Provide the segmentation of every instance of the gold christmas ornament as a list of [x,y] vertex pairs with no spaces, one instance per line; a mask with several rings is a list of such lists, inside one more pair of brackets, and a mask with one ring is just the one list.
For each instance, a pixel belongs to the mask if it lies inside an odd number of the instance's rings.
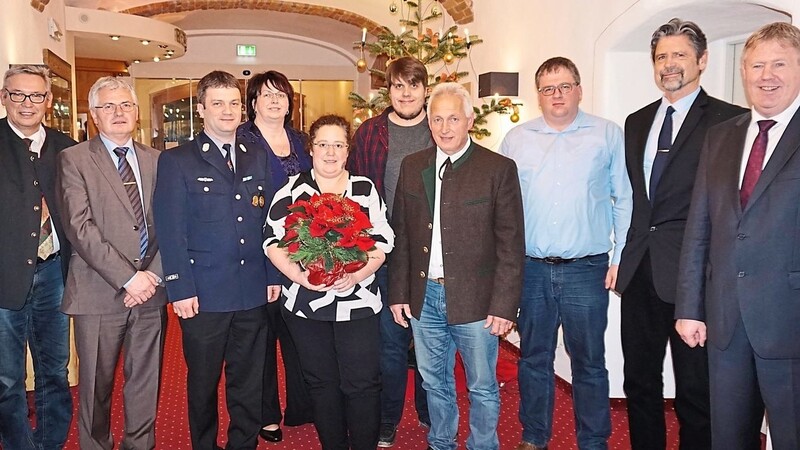
[[389,6],[389,11],[391,14],[395,14],[397,12],[398,8],[396,3],[392,2]]
[[356,64],[358,72],[362,73],[366,71],[367,66],[367,62],[364,58],[360,58],[357,62]]
[[443,56],[444,62],[448,64],[452,63],[455,57],[453,53],[449,51]]
[[512,113],[510,117],[510,121],[513,123],[517,123],[518,122],[520,118],[518,114],[516,113]]

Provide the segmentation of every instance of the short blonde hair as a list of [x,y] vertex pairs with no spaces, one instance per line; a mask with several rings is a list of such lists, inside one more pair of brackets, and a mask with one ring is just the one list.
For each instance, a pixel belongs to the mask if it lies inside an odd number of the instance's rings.
[[800,52],[800,29],[793,25],[785,22],[775,22],[763,26],[748,37],[745,43],[742,60],[743,65],[746,54],[761,43],[768,41],[778,41],[781,45],[793,47]]

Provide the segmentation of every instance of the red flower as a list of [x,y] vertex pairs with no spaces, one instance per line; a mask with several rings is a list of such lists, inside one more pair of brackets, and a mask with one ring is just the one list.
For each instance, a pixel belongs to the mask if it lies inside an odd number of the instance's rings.
[[330,226],[327,222],[320,218],[314,217],[311,222],[309,227],[309,231],[312,237],[324,237],[326,233],[330,230]]

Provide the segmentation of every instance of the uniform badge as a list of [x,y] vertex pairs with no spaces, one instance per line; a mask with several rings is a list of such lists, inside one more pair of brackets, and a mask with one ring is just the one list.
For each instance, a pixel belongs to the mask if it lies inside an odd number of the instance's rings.
[[208,152],[210,147],[209,144],[210,143],[204,143],[202,147],[202,151],[204,152]]
[[247,151],[246,147],[242,144],[241,143],[239,144],[240,150],[244,153],[248,152]]
[[255,194],[252,196],[251,203],[253,207],[258,207],[260,202],[259,199],[260,196],[257,194]]
[[260,208],[263,208],[265,205],[265,196],[262,194],[258,196],[258,203]]
[[166,276],[165,275],[165,280],[168,281],[172,281],[180,279],[178,274],[170,274]]

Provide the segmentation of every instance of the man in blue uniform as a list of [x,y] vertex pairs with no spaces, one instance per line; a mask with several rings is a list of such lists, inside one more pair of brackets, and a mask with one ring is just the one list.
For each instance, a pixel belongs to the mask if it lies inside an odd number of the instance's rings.
[[230,418],[227,448],[255,449],[260,428],[262,378],[266,341],[266,302],[277,298],[278,272],[269,264],[261,247],[262,229],[273,192],[272,184],[265,179],[269,172],[265,153],[236,140],[236,130],[241,120],[242,103],[238,82],[230,73],[215,71],[203,77],[198,84],[198,112],[204,120],[204,129],[193,141],[163,153],[159,160],[159,174],[155,196],[155,220],[164,233],[160,236],[168,298],[181,321],[184,355],[188,367],[187,390],[192,448],[196,450],[216,450],[218,429],[217,388],[224,362],[226,378],[226,398]]

